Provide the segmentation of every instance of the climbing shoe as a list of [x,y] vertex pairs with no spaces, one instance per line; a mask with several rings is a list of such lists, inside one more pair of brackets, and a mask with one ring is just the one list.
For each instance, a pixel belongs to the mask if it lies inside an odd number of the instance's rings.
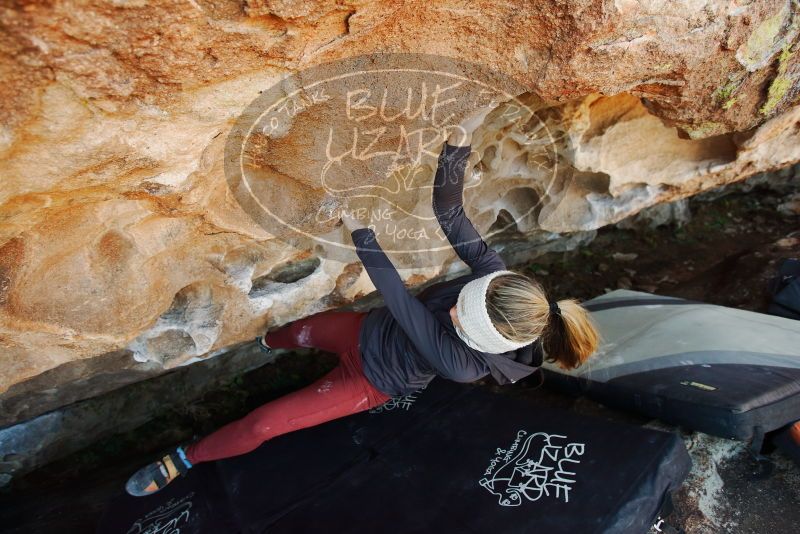
[[126,484],[126,492],[133,496],[145,496],[158,492],[180,475],[185,476],[192,465],[186,457],[183,447],[179,447],[158,460],[145,466],[131,476]]
[[256,342],[259,348],[262,352],[266,354],[270,354],[272,352],[272,348],[267,345],[265,340],[263,336],[260,336],[256,338]]

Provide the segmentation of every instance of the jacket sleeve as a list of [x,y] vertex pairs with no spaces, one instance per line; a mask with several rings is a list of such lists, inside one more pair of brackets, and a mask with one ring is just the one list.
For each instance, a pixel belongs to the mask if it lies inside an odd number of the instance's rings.
[[498,254],[485,243],[464,212],[462,201],[464,177],[467,159],[471,150],[470,146],[456,147],[445,143],[439,158],[434,182],[432,199],[433,211],[445,235],[459,257],[477,274],[485,274],[507,268]]
[[488,365],[474,357],[469,350],[459,339],[455,339],[423,304],[407,290],[395,268],[381,248],[373,231],[367,227],[351,232],[357,253],[373,283],[382,295],[389,311],[416,348],[438,375],[444,378],[460,382],[470,382],[487,375],[489,371]]

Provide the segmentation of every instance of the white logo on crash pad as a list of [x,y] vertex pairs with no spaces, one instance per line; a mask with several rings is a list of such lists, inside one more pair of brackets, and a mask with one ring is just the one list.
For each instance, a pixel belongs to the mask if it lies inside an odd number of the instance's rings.
[[531,434],[525,430],[520,430],[512,444],[506,449],[498,448],[479,484],[492,494],[498,497],[498,503],[502,506],[518,506],[525,501],[534,502],[546,497],[569,502],[569,493],[576,481],[576,469],[585,450],[585,444],[569,442],[566,436],[539,432]]
[[427,387],[427,385],[408,395],[392,397],[383,404],[369,410],[369,413],[374,414],[392,411],[397,409],[410,410],[417,399],[419,394]]
[[181,532],[181,527],[186,526],[189,521],[193,504],[192,499],[196,493],[192,492],[178,499],[171,499],[166,503],[159,506],[134,523],[126,534],[176,534]]

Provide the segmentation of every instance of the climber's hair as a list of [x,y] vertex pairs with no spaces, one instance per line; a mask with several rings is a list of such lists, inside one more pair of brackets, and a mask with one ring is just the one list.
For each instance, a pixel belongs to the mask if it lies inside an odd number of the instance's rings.
[[499,332],[508,339],[517,342],[531,342],[540,337],[547,361],[556,363],[566,369],[574,369],[586,361],[596,350],[599,343],[599,335],[588,313],[575,299],[558,300],[559,313],[551,311],[549,302],[540,284],[523,275],[514,273],[497,276],[491,281],[487,291],[486,304],[490,319]]

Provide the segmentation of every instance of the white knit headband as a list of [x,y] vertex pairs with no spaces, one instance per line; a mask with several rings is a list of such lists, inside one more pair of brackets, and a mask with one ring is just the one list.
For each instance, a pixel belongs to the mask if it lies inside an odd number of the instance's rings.
[[532,342],[514,342],[503,336],[496,328],[490,319],[486,303],[486,294],[491,281],[498,276],[510,274],[515,274],[511,271],[496,271],[467,283],[460,291],[457,303],[457,314],[461,328],[456,329],[460,338],[471,347],[479,351],[495,354],[499,354],[515,350],[530,344]]

